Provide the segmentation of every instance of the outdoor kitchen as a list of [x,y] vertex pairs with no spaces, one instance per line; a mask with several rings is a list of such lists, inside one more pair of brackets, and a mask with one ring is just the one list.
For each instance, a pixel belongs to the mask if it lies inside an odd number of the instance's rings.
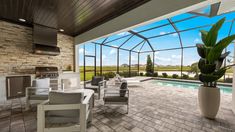
[[3,103],[7,100],[26,96],[25,95],[25,88],[31,86],[34,79],[39,78],[51,78],[51,88],[56,89],[60,83],[59,78],[64,72],[68,73],[73,74],[75,70],[74,63],[75,63],[74,54],[74,41],[73,37],[60,33],[55,29],[39,25],[29,26],[24,26],[4,21],[0,21],[0,44],[1,42],[0,51],[0,58],[1,62],[0,67],[0,103]]

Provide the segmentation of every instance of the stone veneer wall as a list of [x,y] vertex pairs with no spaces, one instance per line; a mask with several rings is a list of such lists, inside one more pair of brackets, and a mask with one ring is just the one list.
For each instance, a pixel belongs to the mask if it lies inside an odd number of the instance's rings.
[[63,34],[59,34],[57,35],[58,47],[60,47],[61,53],[60,55],[56,56],[42,55],[38,55],[32,54],[32,28],[30,27],[23,26],[3,21],[0,21],[0,75],[4,75],[18,73],[30,74],[34,74],[34,70],[36,66],[57,66],[60,70],[65,69],[69,65],[74,66],[74,38]]

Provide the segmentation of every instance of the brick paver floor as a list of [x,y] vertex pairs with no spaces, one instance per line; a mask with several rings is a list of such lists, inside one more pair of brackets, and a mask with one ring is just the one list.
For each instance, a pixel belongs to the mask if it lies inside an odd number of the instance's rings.
[[[126,106],[108,106],[104,107],[102,99],[95,102],[94,115],[92,123],[88,126],[88,132],[110,132],[114,131],[123,132],[189,132],[230,132],[235,131],[235,117],[231,110],[231,101],[232,99],[231,94],[221,94],[221,107],[215,120],[211,120],[201,117],[197,102],[197,90],[170,87],[164,86],[165,87],[153,85],[153,81],[146,81],[141,83],[141,87],[130,87],[130,107],[129,114],[125,114],[126,110]],[[3,110],[3,105],[0,109],[2,109],[0,113],[0,132],[32,132],[36,131],[36,114],[35,110],[21,112],[20,101],[16,99],[4,104],[4,108],[9,110]]]

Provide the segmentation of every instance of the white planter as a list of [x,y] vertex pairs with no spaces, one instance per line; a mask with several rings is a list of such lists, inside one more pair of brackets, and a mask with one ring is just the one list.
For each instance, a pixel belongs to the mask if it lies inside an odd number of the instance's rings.
[[199,105],[201,112],[201,114],[205,117],[210,119],[214,119],[216,116],[219,109],[220,103],[220,89],[216,87],[217,88],[213,87],[208,87],[200,86],[198,92],[198,97]]

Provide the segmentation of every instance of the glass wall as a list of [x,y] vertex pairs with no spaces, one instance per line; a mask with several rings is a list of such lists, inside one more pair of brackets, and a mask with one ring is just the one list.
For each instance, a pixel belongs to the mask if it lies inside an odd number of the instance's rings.
[[124,72],[129,72],[129,51],[123,50],[119,50],[119,73]]
[[184,76],[184,78],[187,78],[188,75],[188,79],[194,79],[198,80],[199,69],[198,68],[198,62],[200,58],[197,52],[197,48],[187,48],[183,49],[183,68],[182,72]]
[[[103,74],[110,72],[117,73],[115,72],[125,73],[125,76],[130,76],[133,72],[145,74],[147,55],[151,56],[152,61],[154,61],[154,71],[157,72],[160,77],[164,77],[162,73],[166,73],[168,78],[189,79],[198,80],[198,76],[199,72],[197,64],[200,58],[197,53],[196,44],[201,42],[202,44],[200,30],[204,30],[208,31],[214,23],[225,16],[226,20],[218,34],[218,41],[229,35],[235,34],[235,26],[234,22],[235,18],[235,13],[233,12],[218,16],[216,16],[211,18],[202,16],[197,16],[189,13],[183,14],[164,20],[136,28],[127,32],[120,33],[115,35],[82,45],[77,46],[77,53],[79,54],[79,58],[80,72],[83,73],[84,69],[84,55],[94,56],[96,64],[92,59],[86,60],[86,66],[87,74],[95,69],[97,73],[101,74],[101,69]],[[224,62],[224,66],[234,64],[234,44],[230,44],[225,51],[230,51],[231,53]],[[232,69],[228,69],[224,77],[220,79],[220,81],[231,82],[233,73]],[[86,75],[86,80],[89,79]]]
[[146,68],[147,60],[147,56],[150,55],[151,60],[153,63],[153,53],[151,52],[147,53],[140,53],[140,58],[139,56],[140,59],[139,64],[140,62],[140,66],[139,69],[140,67],[140,72],[144,74],[146,73]]
[[155,71],[158,72],[159,76],[163,76],[164,73],[165,75],[166,73],[167,77],[172,77],[174,73],[175,74],[174,77],[176,78],[180,78],[181,74],[181,50],[179,49],[175,50],[171,50],[161,51],[155,53],[155,62],[156,66],[155,67]]
[[103,73],[112,72],[116,72],[117,60],[117,50],[116,48],[112,48],[105,46],[103,46],[103,50],[102,61],[102,67],[103,65],[102,71]]
[[131,55],[131,71],[136,72],[138,72],[138,53],[134,52],[132,52]]

